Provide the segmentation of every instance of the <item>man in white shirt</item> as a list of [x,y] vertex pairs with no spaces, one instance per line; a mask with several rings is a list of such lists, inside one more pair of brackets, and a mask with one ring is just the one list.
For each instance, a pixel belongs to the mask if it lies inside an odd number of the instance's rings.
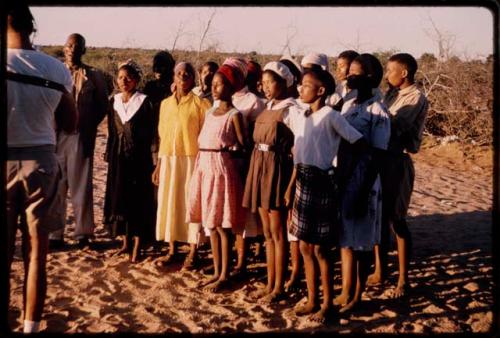
[[62,212],[56,194],[60,174],[55,153],[56,137],[55,126],[69,132],[76,128],[77,115],[71,93],[71,75],[62,63],[54,58],[33,49],[29,38],[34,30],[34,19],[27,5],[21,1],[8,2],[7,17],[7,154],[5,188],[6,186],[6,200],[8,265],[9,273],[15,249],[16,232],[19,227],[23,234],[23,241],[25,274],[24,287],[24,333],[38,332],[46,293],[46,259],[48,248],[48,236],[50,231],[56,230],[57,224],[54,219]]

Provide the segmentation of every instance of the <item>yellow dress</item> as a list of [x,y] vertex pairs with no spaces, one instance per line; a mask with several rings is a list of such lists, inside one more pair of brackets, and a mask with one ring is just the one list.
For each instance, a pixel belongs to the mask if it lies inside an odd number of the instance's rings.
[[200,236],[201,225],[196,223],[187,223],[187,207],[189,191],[188,190],[196,156],[198,152],[198,144],[197,140],[203,124],[205,112],[210,108],[211,104],[207,99],[202,99],[191,92],[177,101],[175,93],[161,102],[158,130],[160,142],[158,155],[161,161],[160,168],[160,181],[158,191],[158,202],[156,232],[156,239],[168,242],[175,241],[190,243],[198,243]]

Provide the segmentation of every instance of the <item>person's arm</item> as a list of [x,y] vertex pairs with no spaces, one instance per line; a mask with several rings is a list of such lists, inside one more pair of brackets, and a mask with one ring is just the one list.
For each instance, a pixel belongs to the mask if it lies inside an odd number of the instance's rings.
[[157,163],[152,174],[152,183],[157,186],[159,186],[160,176],[160,170],[161,162],[161,158],[158,158],[157,161]]
[[243,122],[243,118],[242,114],[239,112],[232,115],[231,120],[235,129],[236,136],[239,144],[240,144],[243,149],[247,149],[246,148],[248,145],[247,137]]
[[62,130],[69,133],[76,131],[78,119],[78,114],[73,96],[70,92],[64,92],[62,95],[54,114],[55,117],[56,127],[57,130]]
[[290,208],[291,205],[293,201],[295,188],[296,180],[296,170],[295,166],[294,166],[290,180],[290,181],[287,188],[285,192],[284,199],[285,207]]
[[427,101],[423,95],[417,95],[413,97],[396,110],[395,114],[391,116],[392,131],[396,134],[394,135],[398,137],[405,133],[414,129],[420,130],[422,126],[423,122],[422,115],[425,115],[427,108]]

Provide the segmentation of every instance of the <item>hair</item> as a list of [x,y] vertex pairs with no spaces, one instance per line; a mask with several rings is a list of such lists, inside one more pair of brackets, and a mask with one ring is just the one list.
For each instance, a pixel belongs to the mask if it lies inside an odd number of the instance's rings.
[[368,53],[363,53],[356,57],[352,62],[357,62],[361,65],[363,70],[365,74],[369,79],[371,88],[377,88],[380,84],[383,77],[383,67],[379,60],[373,55]]
[[320,67],[320,69],[315,68],[311,68],[305,71],[303,75],[303,79],[306,75],[314,76],[313,77],[320,82],[325,89],[325,93],[323,95],[325,98],[330,95],[334,93],[335,89],[335,81],[333,77],[329,72],[324,70]]
[[201,71],[204,67],[208,67],[211,72],[215,73],[219,67],[219,66],[216,62],[212,61],[207,61],[200,67],[199,71],[201,72]]
[[137,82],[139,82],[141,78],[141,76],[140,72],[136,71],[138,70],[132,66],[128,64],[126,64],[121,66],[120,66],[118,70],[119,71],[122,69],[126,70],[130,76],[134,78]]
[[304,69],[305,71],[310,70],[323,70],[322,66],[316,64],[312,64],[308,67],[304,67]]
[[25,1],[21,0],[15,1],[7,1],[7,16],[10,16],[10,24],[13,29],[18,32],[26,32],[30,34],[36,31],[35,26],[35,21],[33,16],[28,6]]
[[392,62],[396,62],[405,67],[408,72],[408,80],[413,83],[415,79],[415,75],[418,68],[418,65],[416,59],[411,55],[407,53],[399,53],[391,56],[388,61]]
[[300,83],[302,75],[302,73],[292,61],[285,59],[281,59],[279,62],[283,63],[286,67],[287,66],[294,77],[294,82],[295,84]]
[[160,51],[154,55],[153,61],[153,65],[157,64],[158,63],[162,65],[165,65],[168,69],[172,70],[175,65],[175,61],[171,54],[169,52],[165,51]]
[[353,50],[344,50],[346,51],[342,51],[338,56],[337,59],[345,59],[347,60],[349,64],[358,56],[359,56],[359,53]]
[[81,47],[84,51],[86,47],[86,41],[84,37],[81,34],[77,33],[73,33],[68,36],[68,40],[69,38],[73,38],[76,39],[81,45]]
[[269,69],[268,69],[264,71],[263,71],[262,75],[267,74],[271,76],[278,84],[281,88],[284,94],[288,94],[286,80],[278,74],[275,72]]

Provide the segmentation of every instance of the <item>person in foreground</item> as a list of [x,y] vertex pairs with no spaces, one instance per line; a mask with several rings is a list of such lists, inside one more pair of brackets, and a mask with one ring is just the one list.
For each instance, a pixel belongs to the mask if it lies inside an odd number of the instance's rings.
[[62,213],[62,205],[56,197],[60,172],[55,152],[56,138],[55,120],[57,128],[69,132],[74,132],[76,128],[77,114],[74,101],[71,94],[72,84],[71,74],[62,62],[41,52],[34,50],[30,41],[30,36],[34,31],[34,19],[27,5],[22,1],[8,3],[7,13],[7,160],[5,164],[6,174],[5,180],[8,245],[8,265],[9,273],[14,254],[16,233],[19,227],[22,233],[23,258],[25,270],[23,294],[24,333],[39,332],[47,287],[46,262],[50,232],[59,229],[57,220]]

